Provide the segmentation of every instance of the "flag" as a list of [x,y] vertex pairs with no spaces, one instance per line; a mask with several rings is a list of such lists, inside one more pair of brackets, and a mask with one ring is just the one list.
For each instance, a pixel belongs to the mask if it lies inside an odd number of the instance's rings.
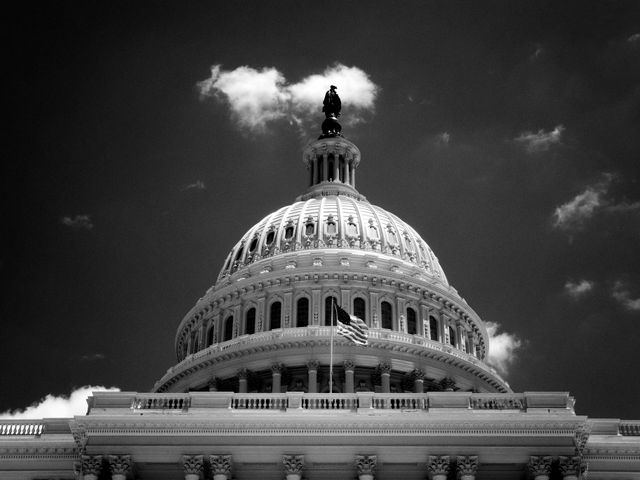
[[365,322],[361,319],[348,313],[343,309],[336,305],[337,317],[337,333],[360,345],[368,345],[368,328]]

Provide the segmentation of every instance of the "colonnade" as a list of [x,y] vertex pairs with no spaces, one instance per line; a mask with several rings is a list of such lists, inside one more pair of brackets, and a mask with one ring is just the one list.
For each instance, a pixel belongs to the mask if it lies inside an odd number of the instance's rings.
[[[437,455],[427,457],[426,472],[430,480],[446,480],[453,473],[459,480],[475,480],[479,464],[478,455],[464,456]],[[531,456],[527,465],[528,474],[535,480],[549,480],[554,463],[563,480],[578,480],[583,477],[586,470],[585,465],[580,456]],[[209,464],[213,480],[232,480],[233,460],[231,454],[213,454],[208,456],[202,455],[183,455],[182,460],[184,480],[199,480],[203,475],[206,458]],[[83,455],[82,460],[81,480],[97,480],[102,471],[103,463],[108,463],[112,480],[125,480],[132,468],[132,460],[130,455]],[[378,457],[374,455],[355,455],[354,466],[359,480],[375,480],[378,466]],[[305,467],[304,455],[288,454],[282,456],[282,468],[285,480],[301,480]]]

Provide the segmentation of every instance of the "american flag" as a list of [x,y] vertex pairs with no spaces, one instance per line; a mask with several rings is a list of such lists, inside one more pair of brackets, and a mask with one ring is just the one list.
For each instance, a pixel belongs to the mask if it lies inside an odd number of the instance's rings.
[[368,328],[365,322],[361,319],[353,315],[351,315],[339,306],[335,305],[337,313],[337,333],[360,345],[368,345]]

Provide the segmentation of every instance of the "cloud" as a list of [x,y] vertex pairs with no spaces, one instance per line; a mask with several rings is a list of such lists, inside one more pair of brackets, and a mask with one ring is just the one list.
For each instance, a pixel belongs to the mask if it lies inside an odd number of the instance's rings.
[[486,326],[489,336],[489,355],[487,361],[504,375],[508,374],[508,369],[515,360],[517,356],[516,351],[522,346],[523,342],[516,335],[504,332],[500,332],[501,327],[498,323],[492,322],[486,322]]
[[566,281],[564,288],[567,294],[576,299],[583,296],[594,288],[595,282],[584,279],[578,282]]
[[90,230],[94,228],[94,225],[91,220],[91,215],[87,214],[80,214],[81,215],[69,216],[63,216],[60,220],[62,224],[71,228],[75,230]]
[[116,387],[107,388],[103,386],[83,386],[73,391],[67,396],[62,395],[60,396],[49,394],[39,401],[24,409],[20,410],[8,411],[0,413],[0,418],[21,419],[62,418],[72,417],[76,415],[85,415],[87,411],[87,404],[86,399],[95,391],[109,391],[116,392],[121,390]]
[[451,140],[451,135],[447,132],[443,132],[437,135],[436,136],[436,145],[441,146],[448,147],[449,144]]
[[628,37],[627,41],[630,43],[637,45],[640,44],[640,33],[636,33]]
[[542,57],[545,53],[545,49],[540,44],[536,44],[535,49],[535,50],[529,57],[529,61],[533,62]]
[[105,355],[101,353],[94,353],[92,354],[86,354],[81,356],[80,359],[82,361],[97,361],[106,359]]
[[551,131],[545,133],[542,129],[535,133],[528,131],[521,134],[513,140],[522,145],[523,145],[526,151],[531,154],[549,150],[552,145],[561,143],[561,138],[565,128],[563,125],[558,125]]
[[223,70],[220,64],[212,66],[210,78],[197,83],[196,87],[202,100],[213,98],[226,103],[230,107],[231,117],[239,128],[255,133],[264,133],[270,123],[280,120],[287,120],[304,131],[311,126],[308,124],[321,118],[321,108],[324,93],[331,84],[337,85],[342,102],[343,110],[349,110],[343,124],[352,125],[364,120],[366,114],[374,113],[374,105],[379,89],[370,79],[367,73],[357,67],[348,67],[338,63],[325,69],[322,73],[309,75],[296,83],[288,83],[283,74],[273,67],[264,67],[260,69],[244,66],[231,70]]
[[640,311],[640,298],[632,298],[631,293],[627,284],[621,281],[616,281],[613,287],[612,292],[612,297],[616,300],[623,306],[627,309],[633,311]]
[[180,187],[180,191],[191,191],[189,190],[201,191],[206,189],[206,185],[200,180],[198,180],[194,183],[184,185]]
[[604,173],[601,181],[586,187],[584,191],[577,195],[570,201],[556,208],[553,215],[553,224],[556,228],[567,231],[578,230],[582,228],[587,220],[591,218],[596,212],[600,208],[608,203],[603,197],[607,193],[614,175]]

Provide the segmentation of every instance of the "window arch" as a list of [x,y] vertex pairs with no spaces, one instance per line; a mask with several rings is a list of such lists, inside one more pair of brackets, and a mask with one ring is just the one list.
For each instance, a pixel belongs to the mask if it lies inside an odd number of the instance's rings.
[[[333,306],[338,304],[337,303],[337,298],[333,296],[327,296],[325,299],[325,325],[328,326],[332,325],[332,317]],[[336,313],[333,313],[334,317]]]
[[449,339],[449,343],[453,346],[455,347],[456,345],[455,331],[452,326],[448,326]]
[[429,318],[429,327],[430,339],[434,341],[438,341],[439,340],[437,319],[435,317],[431,316]]
[[302,297],[297,300],[296,307],[296,327],[307,327],[309,324],[309,299],[305,297]]
[[271,304],[270,309],[270,330],[282,328],[281,327],[282,305],[280,301],[276,301]]
[[233,333],[233,323],[234,319],[233,316],[230,316],[226,318],[224,325],[224,332],[223,341],[227,341],[232,339]]
[[214,342],[214,336],[215,330],[213,325],[211,325],[208,330],[207,335],[206,345],[207,347],[212,345]]
[[417,334],[417,317],[416,310],[410,307],[409,307],[406,312],[407,318],[407,333],[409,334],[413,334],[413,335]]
[[246,312],[245,323],[245,333],[248,334],[254,334],[255,332],[256,309],[252,307]]
[[389,302],[383,301],[380,308],[381,312],[381,327],[384,329],[393,329],[392,312],[392,307]]
[[353,300],[353,315],[361,319],[366,322],[366,303],[364,299],[360,297],[355,297]]

